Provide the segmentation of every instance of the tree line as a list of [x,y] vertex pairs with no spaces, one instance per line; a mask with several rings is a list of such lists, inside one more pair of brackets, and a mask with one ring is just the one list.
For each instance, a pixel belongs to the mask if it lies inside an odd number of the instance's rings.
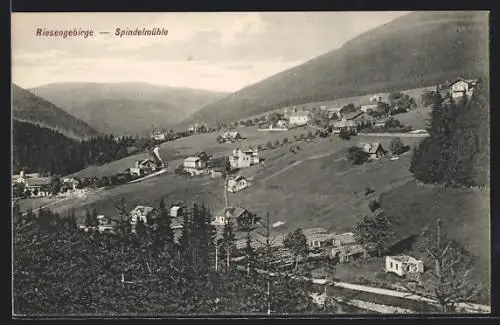
[[431,102],[432,110],[430,114],[430,121],[427,127],[429,137],[425,138],[419,146],[414,149],[410,170],[417,179],[425,183],[440,183],[448,185],[470,186],[477,185],[486,185],[489,181],[489,87],[486,79],[480,78],[470,99],[466,96],[455,100],[449,95],[443,97],[438,91],[426,97]]
[[[79,229],[74,215],[60,216],[47,210],[21,215],[18,206],[14,208],[14,311],[20,314],[74,314],[115,315],[119,314],[160,315],[236,313],[303,313],[323,311],[311,301],[311,282],[295,280],[286,275],[272,277],[254,272],[254,261],[258,260],[256,250],[252,248],[250,234],[244,252],[247,256],[248,272],[238,272],[227,257],[234,251],[234,233],[230,225],[226,225],[221,236],[216,241],[216,229],[210,224],[211,214],[206,206],[194,204],[189,214],[184,214],[182,232],[177,240],[171,225],[171,219],[164,203],[160,201],[158,218],[148,218],[146,224],[138,220],[134,233],[126,214],[126,203],[122,200],[117,206],[116,233],[101,233],[91,228],[87,233]],[[88,216],[88,225],[95,224],[95,211]],[[220,267],[215,267],[217,247]]]

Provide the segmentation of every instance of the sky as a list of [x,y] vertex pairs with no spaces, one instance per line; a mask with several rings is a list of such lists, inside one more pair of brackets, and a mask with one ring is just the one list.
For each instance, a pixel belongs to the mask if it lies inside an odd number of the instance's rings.
[[[59,82],[140,82],[175,87],[185,87],[227,92],[233,92],[337,48],[358,35],[408,13],[407,12],[207,12],[191,13],[13,13],[11,17],[12,49],[12,81],[24,89]],[[88,38],[35,36],[38,28],[49,30],[81,29],[94,31],[94,36]],[[168,35],[158,36],[115,36],[116,28],[126,29],[159,28],[168,30]],[[105,35],[98,32],[110,32]]]

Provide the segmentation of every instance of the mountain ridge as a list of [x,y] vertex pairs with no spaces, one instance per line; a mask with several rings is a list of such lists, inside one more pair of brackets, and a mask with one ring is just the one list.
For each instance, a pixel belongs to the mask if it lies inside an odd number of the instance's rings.
[[226,94],[206,90],[182,87],[170,87],[140,82],[99,83],[95,82],[65,82],[63,83],[53,83],[31,88],[34,93],[55,103],[71,114],[91,125],[103,133],[112,133],[116,135],[145,135],[150,133],[153,128],[171,128],[180,120],[204,105]]
[[66,136],[75,139],[84,139],[93,136],[97,136],[101,134],[89,125],[68,113],[53,103],[42,98],[21,87],[12,82],[12,118],[17,121],[30,123],[54,130],[60,132]]
[[271,76],[211,103],[192,114],[182,121],[181,126],[199,120],[209,123],[215,123],[219,120],[236,120],[267,112],[274,109],[316,101],[323,101],[374,93],[408,89],[429,86],[458,76],[469,77],[485,74],[488,69],[488,15],[484,12],[413,12],[362,34],[346,42],[339,48],[323,54],[304,63]]

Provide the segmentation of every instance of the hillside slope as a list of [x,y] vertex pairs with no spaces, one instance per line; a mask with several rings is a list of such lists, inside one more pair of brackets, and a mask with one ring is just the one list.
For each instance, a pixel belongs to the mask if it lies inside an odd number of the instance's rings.
[[35,95],[29,91],[22,88],[12,83],[12,111],[13,119],[24,122],[35,124],[58,131],[69,137],[76,138],[84,138],[90,136],[94,136],[100,133],[84,122],[73,116],[52,103]]
[[466,77],[474,77],[488,71],[488,14],[484,12],[416,12],[399,18],[363,34],[344,44],[341,48],[327,53],[298,66],[272,76],[262,81],[242,89],[208,105],[188,117],[183,123],[199,120],[214,123],[218,120],[235,120],[294,104],[328,100],[374,93],[408,89],[431,85],[461,76]]
[[116,135],[129,135],[142,134],[151,132],[152,125],[159,128],[172,126],[201,107],[226,94],[220,93],[194,89],[165,87],[143,83],[55,83],[34,88],[30,90],[41,97],[51,101],[73,115],[90,124],[103,133],[112,133]]

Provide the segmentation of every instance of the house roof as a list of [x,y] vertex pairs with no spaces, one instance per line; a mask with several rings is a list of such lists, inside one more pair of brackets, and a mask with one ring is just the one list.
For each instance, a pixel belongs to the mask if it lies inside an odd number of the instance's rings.
[[238,175],[232,178],[229,179],[231,180],[237,181],[241,180],[246,179],[246,178],[240,175]]
[[155,209],[153,207],[145,206],[137,206],[129,213],[132,214],[136,214],[143,215],[141,216],[147,215],[152,211]]
[[30,178],[26,179],[26,185],[29,186],[34,186],[49,185],[51,181],[51,178],[49,177],[41,177],[37,178]]
[[355,242],[354,234],[352,232],[348,232],[346,233],[334,234],[332,239],[337,240],[344,244],[353,243]]
[[234,138],[238,136],[239,134],[240,136],[239,132],[235,131],[227,131],[229,132],[225,132],[223,135],[223,137],[229,137]]
[[231,218],[235,218],[235,219],[239,217],[248,210],[238,207],[229,207],[221,210],[217,215],[218,216],[223,216],[227,214],[227,212],[230,214]]
[[358,245],[344,246],[336,247],[332,248],[332,252],[337,253],[335,252],[339,252],[342,255],[352,255],[362,253],[366,251],[362,246],[357,244]]
[[352,112],[344,114],[342,115],[344,116],[346,120],[350,120],[355,118],[363,114],[364,114],[364,112],[360,110],[359,110],[355,112]]
[[141,161],[138,163],[141,165],[143,165],[147,163],[153,163],[155,162],[149,159],[145,159]]
[[468,83],[469,85],[473,85],[476,84],[477,80],[478,79],[467,79],[460,77],[459,77],[448,84],[448,87],[450,87],[454,84],[460,81],[462,81]]
[[370,153],[376,153],[379,148],[381,148],[381,144],[377,142],[373,143],[361,143],[360,146],[365,152]]
[[184,161],[185,162],[195,162],[200,160],[200,158],[198,157],[187,157],[189,158],[185,158]]
[[339,127],[337,128],[346,127],[354,127],[356,126],[356,122],[353,120],[348,120],[346,121],[337,121],[333,122],[333,127]]
[[292,112],[292,117],[299,117],[310,116],[311,114],[311,112],[303,110],[299,110],[295,112]]
[[397,256],[387,256],[390,258],[394,260],[399,261],[405,263],[416,263],[418,260],[410,256],[406,255],[401,255]]

